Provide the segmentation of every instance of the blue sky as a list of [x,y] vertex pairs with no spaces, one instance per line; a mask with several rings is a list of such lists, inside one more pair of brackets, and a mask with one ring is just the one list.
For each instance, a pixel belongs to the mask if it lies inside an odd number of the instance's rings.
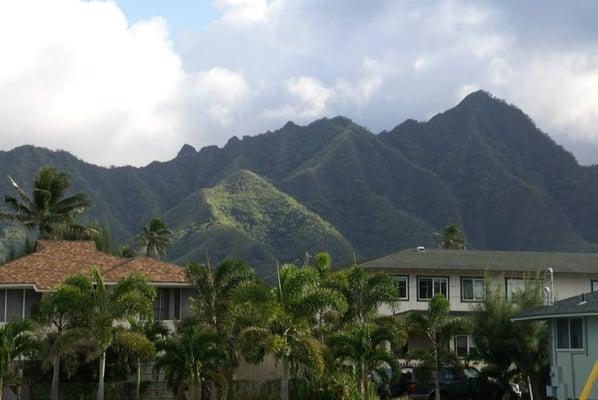
[[118,4],[132,23],[158,16],[165,18],[175,34],[188,30],[202,30],[211,22],[215,21],[218,16],[218,11],[211,0],[116,0]]
[[589,1],[531,0],[527,1],[425,0],[120,0],[7,0],[0,2],[0,150],[26,144],[67,150],[90,162],[103,165],[143,165],[155,160],[169,160],[185,142],[197,148],[209,145],[224,145],[232,136],[252,135],[279,128],[290,120],[303,125],[319,118],[343,115],[375,132],[391,129],[409,117],[422,121],[458,103],[467,93],[482,88],[526,111],[540,128],[587,165],[598,161],[598,3]]

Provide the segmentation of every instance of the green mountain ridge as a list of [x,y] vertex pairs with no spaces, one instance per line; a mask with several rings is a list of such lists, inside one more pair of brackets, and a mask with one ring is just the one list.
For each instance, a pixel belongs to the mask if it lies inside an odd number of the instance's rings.
[[[580,166],[573,156],[536,127],[532,120],[518,108],[481,91],[470,94],[456,106],[424,122],[408,120],[391,130],[375,134],[343,117],[324,118],[303,126],[289,122],[278,130],[254,136],[232,137],[224,147],[208,146],[198,151],[186,144],[176,157],[166,162],[153,162],[142,168],[128,167],[104,168],[86,163],[65,152],[25,146],[0,153],[0,175],[9,174],[27,188],[40,166],[53,165],[72,176],[74,190],[88,192],[94,204],[88,218],[105,220],[111,226],[116,243],[129,241],[152,216],[166,216],[177,232],[177,242],[168,257],[179,262],[192,258],[205,261],[206,253],[214,263],[225,255],[237,255],[271,267],[273,258],[284,260],[303,255],[302,243],[309,243],[309,249],[322,249],[335,243],[339,264],[355,251],[358,257],[371,258],[418,245],[434,246],[433,234],[450,222],[463,225],[470,248],[531,250],[598,251],[598,166]],[[284,218],[274,218],[290,210],[311,218],[300,224],[291,224]],[[302,234],[315,226],[325,235],[309,242]],[[241,215],[244,210],[254,217],[245,225],[230,217]],[[234,190],[235,179],[241,179],[251,189],[245,192]],[[0,179],[0,194],[12,191],[8,180]],[[263,232],[273,232],[285,228],[278,241]],[[269,210],[259,209],[269,203]]]
[[[166,221],[173,228],[175,240],[169,255],[179,263],[195,259],[203,260],[207,258],[222,259],[226,257],[243,257],[253,264],[262,266],[262,270],[272,273],[275,269],[276,261],[285,262],[303,258],[306,253],[314,254],[320,251],[329,251],[338,261],[347,262],[353,257],[354,250],[350,243],[330,224],[286,194],[281,192],[261,177],[247,170],[240,170],[228,176],[214,187],[202,189],[194,193],[165,214]],[[191,248],[188,243],[196,243]]]

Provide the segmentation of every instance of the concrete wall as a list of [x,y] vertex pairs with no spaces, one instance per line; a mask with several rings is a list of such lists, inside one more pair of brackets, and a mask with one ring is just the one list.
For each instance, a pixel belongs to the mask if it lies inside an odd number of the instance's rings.
[[[557,387],[557,397],[559,400],[572,399],[578,399],[594,364],[598,359],[598,317],[584,317],[584,350],[556,350],[556,320],[551,320],[551,373],[552,385]],[[595,385],[589,399],[598,399],[598,386]]]

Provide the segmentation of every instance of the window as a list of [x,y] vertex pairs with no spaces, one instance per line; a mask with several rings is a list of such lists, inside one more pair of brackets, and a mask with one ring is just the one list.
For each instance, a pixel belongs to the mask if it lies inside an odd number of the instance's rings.
[[23,319],[24,307],[24,290],[14,290],[10,289],[6,291],[6,321],[10,321]]
[[582,318],[558,318],[556,322],[557,349],[564,350],[579,350],[583,349],[583,325]]
[[169,320],[169,308],[170,304],[169,288],[158,288],[156,295],[155,309],[155,313],[156,317],[160,320]]
[[516,278],[507,278],[506,281],[506,296],[509,300],[513,298],[515,294],[524,290],[525,288],[525,281],[524,279]]
[[33,306],[41,301],[42,294],[32,289],[2,289],[0,292],[0,322],[4,322],[24,319],[30,317]]
[[598,291],[598,280],[592,280],[591,283],[591,290],[592,292],[597,291]]
[[31,316],[31,314],[33,306],[41,301],[41,293],[37,292],[33,290],[25,290],[25,317],[27,318]]
[[465,278],[461,278],[461,301],[470,301],[472,302],[483,301],[485,297],[485,283],[483,278],[467,278],[463,277]]
[[474,342],[472,336],[468,335],[456,335],[454,338],[454,351],[458,357],[466,357],[471,354],[472,350],[476,347]]
[[181,300],[181,292],[180,288],[175,288],[177,289],[173,289],[174,305],[174,319],[179,320],[180,320]]
[[407,300],[409,299],[408,286],[408,276],[396,276],[396,283],[398,287],[400,296],[400,300]]
[[448,277],[418,277],[418,300],[431,300],[436,294],[441,294],[448,298]]

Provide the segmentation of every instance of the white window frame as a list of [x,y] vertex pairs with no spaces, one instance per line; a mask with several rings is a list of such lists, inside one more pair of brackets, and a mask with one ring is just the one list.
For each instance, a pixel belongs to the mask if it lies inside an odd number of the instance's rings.
[[[563,318],[558,318],[554,319],[554,333],[555,347],[557,351],[570,352],[585,352],[585,342],[586,338],[585,331],[585,318],[581,317],[565,317]],[[571,348],[571,319],[577,319],[581,320],[581,347],[577,348]],[[569,344],[567,348],[563,348],[559,347],[558,338],[558,320],[567,320],[568,330],[568,338]]]
[[[461,277],[461,302],[481,302],[485,300],[485,279],[481,277]],[[472,282],[473,298],[470,299],[466,299],[464,293],[464,285],[463,283],[467,280],[471,280]],[[482,283],[482,289],[483,289],[481,298],[476,298],[475,295],[475,282],[479,282],[481,281]]]
[[395,278],[397,281],[401,281],[405,282],[405,296],[400,298],[399,300],[404,301],[409,301],[409,276],[407,275],[396,275]]
[[453,350],[455,354],[459,357],[464,357],[457,354],[457,338],[460,337],[465,337],[467,338],[467,342],[466,349],[467,354],[465,357],[469,356],[471,353],[472,349],[474,349],[477,347],[474,342],[472,336],[467,334],[458,334],[454,336],[453,341]]
[[[441,276],[417,276],[417,301],[431,301],[434,296],[438,294],[443,294],[449,300],[449,277],[445,276],[439,277]],[[424,298],[420,297],[420,283],[422,279],[427,279],[431,280],[432,286],[432,297],[428,298]],[[446,294],[439,292],[435,292],[434,288],[437,281],[444,281],[446,285]]]
[[509,283],[510,281],[514,281],[521,282],[523,286],[522,286],[520,290],[524,290],[525,288],[526,283],[526,279],[522,278],[506,278],[505,281],[505,289],[506,299],[511,300],[516,292],[517,291],[509,291]]

